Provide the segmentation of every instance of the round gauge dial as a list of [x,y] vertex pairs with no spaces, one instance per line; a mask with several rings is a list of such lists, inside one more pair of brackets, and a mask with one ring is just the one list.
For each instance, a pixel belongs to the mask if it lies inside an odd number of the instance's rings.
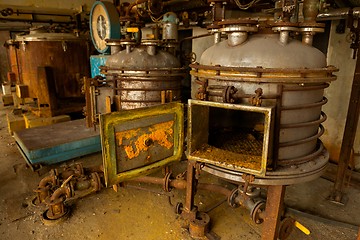
[[105,39],[107,34],[107,30],[108,26],[106,25],[106,21],[104,16],[103,15],[99,15],[97,19],[97,33],[100,39],[103,40]]
[[90,32],[93,43],[98,52],[103,53],[109,53],[109,48],[106,44],[106,39],[120,39],[120,29],[119,16],[117,11],[114,5],[110,2],[106,2],[96,1],[93,6],[90,13]]

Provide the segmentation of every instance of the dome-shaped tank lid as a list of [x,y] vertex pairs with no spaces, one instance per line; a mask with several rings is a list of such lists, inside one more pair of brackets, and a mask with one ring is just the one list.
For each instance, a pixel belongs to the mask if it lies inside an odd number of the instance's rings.
[[281,68],[321,68],[326,67],[326,57],[321,51],[311,46],[304,44],[297,40],[291,40],[286,44],[282,44],[279,40],[279,34],[255,34],[250,36],[245,42],[240,45],[234,46],[230,46],[226,40],[216,44],[204,51],[200,59],[199,63],[203,65],[215,66],[216,65],[227,67],[246,67]]
[[[106,66],[110,68],[115,69],[133,70],[137,69],[148,70],[154,69],[173,68],[180,68],[181,66],[180,62],[175,56],[170,53],[163,50],[157,49],[154,55],[149,54],[147,46],[139,46],[133,48],[129,51],[123,50],[109,57],[106,62]],[[156,47],[155,45],[150,47]]]

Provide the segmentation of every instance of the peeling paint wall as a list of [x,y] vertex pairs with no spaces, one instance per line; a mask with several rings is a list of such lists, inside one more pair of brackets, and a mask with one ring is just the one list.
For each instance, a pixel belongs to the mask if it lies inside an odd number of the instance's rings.
[[[339,72],[335,73],[338,77],[338,79],[331,83],[325,94],[329,101],[322,110],[327,114],[328,118],[324,125],[326,130],[322,140],[329,151],[331,160],[338,161],[339,157],[346,119],[350,96],[356,61],[356,59],[352,59],[352,55],[353,51],[350,47],[350,42],[348,41],[349,29],[346,30],[345,34],[337,34],[335,31],[338,21],[332,21],[328,52],[328,64],[333,65],[339,68]],[[355,155],[360,154],[360,124],[358,124],[354,146],[354,151]],[[360,169],[360,159],[356,155],[355,160],[356,169]]]

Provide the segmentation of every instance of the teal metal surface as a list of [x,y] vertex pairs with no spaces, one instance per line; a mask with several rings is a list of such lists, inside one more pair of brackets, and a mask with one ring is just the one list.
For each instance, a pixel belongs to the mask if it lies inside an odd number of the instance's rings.
[[38,164],[45,165],[49,165],[66,161],[75,158],[101,151],[101,146],[99,133],[85,126],[85,121],[83,119],[78,120],[34,128],[27,129],[14,133],[14,137],[21,153],[29,165],[33,166]]
[[105,75],[100,73],[100,66],[105,66],[106,61],[109,56],[110,55],[92,55],[91,57],[90,55],[90,60],[91,74],[91,78],[95,78],[94,77],[99,75],[105,77]]

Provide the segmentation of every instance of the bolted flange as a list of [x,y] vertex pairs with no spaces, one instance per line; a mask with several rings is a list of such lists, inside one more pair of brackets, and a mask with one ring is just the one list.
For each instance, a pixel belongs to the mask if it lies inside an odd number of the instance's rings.
[[190,222],[189,228],[190,236],[195,239],[200,239],[204,238],[209,231],[209,228],[210,218],[208,214],[202,212],[198,212],[198,213],[195,220],[190,221]]

